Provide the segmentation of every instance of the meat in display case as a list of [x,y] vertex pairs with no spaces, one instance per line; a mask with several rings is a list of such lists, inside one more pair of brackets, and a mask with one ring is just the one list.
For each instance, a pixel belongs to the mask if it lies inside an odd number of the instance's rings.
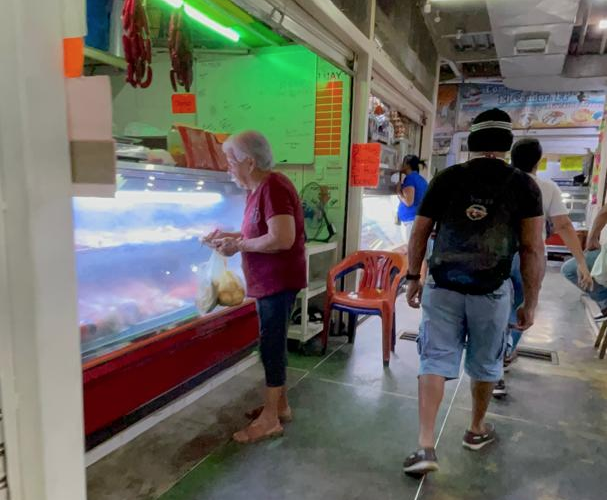
[[[199,268],[210,258],[211,250],[200,244],[200,238],[218,226],[233,231],[239,228],[244,208],[245,193],[228,180],[226,174],[178,172],[144,170],[125,164],[119,171],[120,186],[115,198],[74,198],[75,243],[79,292],[78,301],[83,360],[87,361],[151,334],[199,316],[195,303]],[[230,271],[241,273],[240,258],[236,256],[228,260]]]
[[[239,231],[247,193],[235,185],[224,172],[214,172],[120,161],[118,167],[116,198],[75,197],[73,201],[80,329],[85,385],[85,423],[87,434],[115,421],[244,348],[253,346],[257,337],[256,316],[253,302],[247,299],[242,306],[227,309],[218,306],[202,313],[197,309],[197,294],[202,265],[211,257],[211,249],[200,244],[200,237],[218,227],[227,231]],[[239,255],[227,260],[228,269],[236,275],[242,275]],[[107,399],[115,399],[124,405],[101,416],[114,402]],[[151,392],[150,373],[157,379],[157,388]],[[128,372],[129,381],[119,378]],[[145,349],[156,351],[148,356]],[[114,394],[124,391],[124,398]],[[188,368],[186,358],[194,364]],[[160,352],[161,343],[166,353]]]

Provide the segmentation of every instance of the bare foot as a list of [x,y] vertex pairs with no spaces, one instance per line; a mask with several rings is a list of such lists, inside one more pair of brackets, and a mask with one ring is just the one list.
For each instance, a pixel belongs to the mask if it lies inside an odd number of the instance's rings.
[[[293,414],[291,409],[288,405],[283,409],[279,409],[278,417],[281,423],[290,423],[293,419]],[[264,406],[262,405],[244,414],[246,417],[252,420],[255,420],[259,418],[263,412]]]
[[233,440],[242,444],[250,444],[258,442],[265,439],[282,436],[285,431],[279,421],[269,422],[264,419],[257,419],[242,430],[234,433]]

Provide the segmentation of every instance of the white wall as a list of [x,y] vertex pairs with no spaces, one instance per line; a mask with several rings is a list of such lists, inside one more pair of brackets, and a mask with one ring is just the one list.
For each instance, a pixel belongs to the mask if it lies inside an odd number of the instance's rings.
[[[173,115],[171,109],[171,96],[173,92],[170,81],[170,62],[168,54],[155,54],[152,67],[154,74],[151,86],[146,89],[134,88],[124,81],[124,76],[113,76],[111,80],[114,103],[114,135],[132,135],[145,136],[166,135],[172,124],[176,122],[192,125],[196,125],[196,114]],[[193,88],[189,92],[196,93],[196,82],[194,78]]]
[[80,340],[77,323],[75,273],[71,205],[71,182],[66,120],[65,92],[62,63],[63,3],[58,0],[5,0],[0,18],[0,65],[2,69],[0,81],[0,378],[10,500],[82,500],[86,498],[85,488]]

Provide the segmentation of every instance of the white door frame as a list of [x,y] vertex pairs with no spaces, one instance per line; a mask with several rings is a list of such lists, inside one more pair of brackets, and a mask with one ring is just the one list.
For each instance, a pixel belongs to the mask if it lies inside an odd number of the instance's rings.
[[62,38],[67,23],[63,18],[64,8],[69,9],[66,0],[5,0],[0,18],[0,163],[0,394],[4,420],[8,481],[10,500],[82,500],[86,498],[84,456],[81,361],[78,329],[71,201],[71,180],[66,117]]

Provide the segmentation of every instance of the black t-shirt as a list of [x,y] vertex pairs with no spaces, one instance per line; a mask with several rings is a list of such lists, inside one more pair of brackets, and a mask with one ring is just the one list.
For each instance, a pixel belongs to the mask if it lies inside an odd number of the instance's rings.
[[500,159],[478,158],[463,164],[453,166],[434,176],[417,214],[430,218],[437,223],[437,233],[430,263],[430,272],[438,286],[463,293],[480,295],[494,292],[509,277],[514,254],[518,251],[521,220],[543,215],[541,191],[531,176],[511,167]]

